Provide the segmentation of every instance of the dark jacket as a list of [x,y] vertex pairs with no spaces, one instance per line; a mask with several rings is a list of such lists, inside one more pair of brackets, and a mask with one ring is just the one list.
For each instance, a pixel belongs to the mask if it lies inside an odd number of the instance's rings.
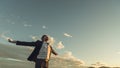
[[[28,58],[29,61],[34,61],[35,62],[37,58],[37,54],[38,55],[43,43],[44,42],[37,40],[39,41],[33,42],[29,42],[17,41],[16,45],[29,46],[34,46],[35,47],[33,51],[29,57]],[[51,51],[50,56],[52,52],[54,54],[57,55],[57,53],[55,52],[51,46],[49,47],[51,47]]]

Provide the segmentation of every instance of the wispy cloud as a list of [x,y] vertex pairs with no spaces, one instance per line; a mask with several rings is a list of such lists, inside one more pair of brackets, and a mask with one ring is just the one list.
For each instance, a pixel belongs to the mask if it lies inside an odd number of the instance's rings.
[[76,61],[81,61],[82,65],[84,62],[77,58],[73,56],[72,52],[70,51],[66,51],[63,55],[62,57],[66,59],[70,59]]
[[31,38],[35,41],[39,40],[40,38],[41,37],[37,36],[30,35],[30,39]]
[[68,37],[72,37],[73,36],[67,33],[64,33],[64,36]]
[[75,57],[73,55],[71,51],[67,51],[61,56],[66,59],[78,60],[80,60]]
[[48,35],[49,39],[48,42],[50,45],[54,45],[55,41],[55,39],[53,37],[49,36]]
[[0,57],[0,60],[4,60],[13,61],[21,62],[25,62],[25,61],[17,59],[11,58],[6,58]]
[[24,61],[17,59],[10,58],[6,58],[6,60],[14,61],[23,62],[24,62]]
[[32,25],[28,24],[24,24],[24,27],[32,27]]
[[13,25],[15,24],[15,21],[10,19],[6,19],[6,22]]
[[26,27],[31,27],[33,26],[26,21],[23,21],[23,26]]
[[108,64],[101,62],[97,62],[93,64],[90,64],[94,66],[97,67],[106,66]]
[[3,32],[0,36],[2,38],[6,40],[10,39],[13,40],[13,39],[5,35],[5,34],[9,32]]
[[61,40],[57,45],[57,47],[55,48],[59,49],[63,49],[64,47],[63,43],[62,42]]
[[85,62],[84,61],[79,59],[74,56],[73,55],[71,51],[66,51],[65,53],[56,57],[57,58],[61,58],[65,60],[70,60],[76,62],[76,64],[80,65],[83,64],[84,66]]
[[41,27],[44,29],[48,28],[44,25]]

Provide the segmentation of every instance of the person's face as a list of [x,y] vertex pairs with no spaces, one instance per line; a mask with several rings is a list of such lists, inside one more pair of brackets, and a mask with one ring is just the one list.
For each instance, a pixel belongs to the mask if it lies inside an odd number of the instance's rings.
[[48,41],[48,36],[44,36],[43,39],[43,41]]

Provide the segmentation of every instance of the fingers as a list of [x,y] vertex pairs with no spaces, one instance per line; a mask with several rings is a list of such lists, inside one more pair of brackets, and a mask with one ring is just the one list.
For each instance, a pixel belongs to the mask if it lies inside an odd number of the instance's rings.
[[11,42],[10,38],[9,40],[8,38],[8,42]]
[[8,39],[8,42],[14,42],[10,39]]

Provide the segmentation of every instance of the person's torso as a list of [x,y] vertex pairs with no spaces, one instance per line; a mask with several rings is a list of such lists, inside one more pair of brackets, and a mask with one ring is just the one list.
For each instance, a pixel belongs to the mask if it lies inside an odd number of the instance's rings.
[[37,59],[42,59],[49,60],[51,51],[51,49],[50,45],[47,44],[49,43],[43,42],[41,49],[39,51],[39,55],[38,53]]

